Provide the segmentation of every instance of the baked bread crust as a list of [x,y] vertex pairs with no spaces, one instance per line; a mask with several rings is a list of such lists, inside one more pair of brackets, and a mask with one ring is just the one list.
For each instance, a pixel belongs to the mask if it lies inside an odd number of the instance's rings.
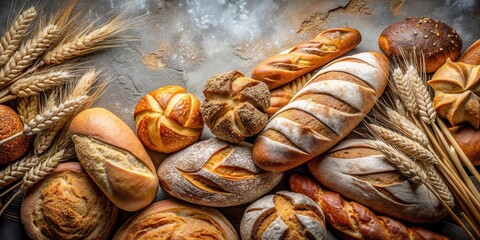
[[[31,137],[29,136],[21,136],[6,143],[0,146],[0,164],[5,164],[10,163],[20,158],[28,149],[30,145]],[[5,105],[0,105],[0,140],[4,139],[15,134],[23,131],[23,124],[15,111],[9,107]]]

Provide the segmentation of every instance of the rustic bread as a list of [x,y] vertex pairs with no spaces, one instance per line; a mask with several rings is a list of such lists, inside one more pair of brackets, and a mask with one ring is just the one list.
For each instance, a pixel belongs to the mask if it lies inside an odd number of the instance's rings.
[[283,107],[288,104],[295,94],[299,92],[311,78],[313,75],[310,73],[306,73],[291,82],[273,90],[272,89],[270,93],[271,101],[271,105],[266,111],[266,112],[270,118]]
[[162,188],[173,196],[186,201],[202,205],[220,207],[235,206],[253,201],[265,194],[278,184],[284,173],[277,173],[265,172],[254,165],[251,155],[251,147],[245,143],[238,145],[233,145],[215,138],[213,138],[195,144],[181,151],[171,155],[163,161],[158,169],[158,175]]
[[[27,151],[30,144],[31,138],[30,136],[21,136],[4,144],[0,145],[0,164],[6,164],[14,161],[20,158]],[[0,140],[1,140],[23,131],[23,124],[18,116],[14,110],[9,107],[5,105],[0,105]]]
[[325,215],[326,221],[330,229],[337,233],[342,239],[359,240],[394,239],[417,240],[446,240],[447,238],[427,230],[416,227],[407,227],[403,224],[393,219],[382,216],[378,216],[366,207],[353,201],[344,200],[337,192],[326,191],[310,178],[302,175],[295,174],[290,177],[289,184],[292,191],[303,194],[309,197],[319,205]]
[[264,127],[268,119],[268,115],[264,112],[270,105],[270,94],[266,85],[259,81],[246,77],[240,71],[233,71],[215,75],[206,81],[203,92],[206,98],[201,105],[201,113],[204,121],[214,135],[223,140],[233,143],[240,143],[247,137],[253,136],[260,132]]
[[479,39],[470,46],[457,60],[458,62],[462,62],[468,64],[476,65],[480,65],[480,39]]
[[70,162],[61,164],[54,169],[52,173],[26,191],[21,208],[21,219],[25,230],[30,239],[40,240],[41,239],[59,239],[63,240],[76,239],[84,239],[97,240],[108,239],[116,222],[118,210],[108,199],[89,177],[78,162]]
[[424,17],[420,18],[406,18],[387,27],[381,34],[378,40],[380,49],[389,57],[402,57],[402,52],[408,56],[415,51],[419,56],[421,51],[425,57],[425,71],[428,73],[433,73],[445,63],[448,58],[452,60],[457,59],[462,48],[462,40],[455,30],[443,22],[433,19]]
[[128,211],[135,211],[143,208],[153,201],[158,189],[158,179],[156,175],[154,166],[150,158],[142,144],[131,129],[121,120],[112,113],[102,108],[93,108],[82,111],[75,116],[70,125],[69,131],[72,135],[72,139],[75,145],[75,151],[80,162],[89,175],[112,202],[121,209]]
[[114,236],[113,240],[138,240],[171,239],[196,240],[238,240],[237,234],[230,222],[218,211],[212,208],[189,204],[177,200],[169,199],[154,203],[124,223]]
[[269,89],[274,89],[292,81],[300,76],[313,70],[350,51],[361,42],[361,35],[358,30],[351,28],[332,28],[322,32],[313,39],[299,44],[292,48],[282,52],[278,55],[273,56],[263,61],[255,67],[252,73],[252,78],[259,80],[267,84]]
[[268,195],[258,200],[247,207],[241,221],[240,231],[242,239],[250,239],[254,240],[261,239],[277,240],[284,239],[327,239],[327,233],[325,225],[325,216],[317,204],[305,195],[286,191],[280,191],[273,195]]
[[460,147],[468,158],[474,165],[479,166],[480,164],[480,146],[479,148],[480,140],[480,129],[474,129],[468,126],[456,126],[448,129]]
[[256,140],[253,147],[253,156],[256,166],[268,171],[285,171],[301,164],[324,152],[333,146],[352,131],[362,120],[375,104],[376,100],[383,92],[386,86],[389,75],[389,62],[383,54],[376,52],[366,52],[337,59],[326,66],[314,76],[300,92],[283,108],[272,117],[263,131]]
[[170,153],[178,151],[196,142],[200,139],[204,125],[200,111],[200,100],[194,95],[186,92],[185,88],[178,86],[165,86],[151,92],[142,98],[135,107],[134,115],[138,137],[146,147],[152,150],[164,153]]
[[327,153],[308,162],[308,167],[313,176],[325,187],[346,197],[362,204],[374,211],[397,219],[415,223],[428,223],[437,222],[448,213],[443,207],[434,194],[429,191],[425,185],[418,186],[409,181],[402,176],[395,167],[388,162],[383,154],[375,149],[372,144],[373,140],[363,139],[346,139],[337,145]]

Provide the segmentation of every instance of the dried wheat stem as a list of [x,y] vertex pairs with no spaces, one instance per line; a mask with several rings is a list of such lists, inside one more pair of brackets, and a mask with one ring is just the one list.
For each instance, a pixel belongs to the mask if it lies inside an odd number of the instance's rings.
[[65,150],[61,149],[36,166],[30,169],[24,176],[21,189],[24,190],[29,188],[52,172],[58,164],[60,164],[62,161],[69,160],[64,158],[64,151]]
[[419,161],[431,164],[436,164],[437,160],[433,154],[423,146],[417,142],[410,139],[402,135],[390,130],[375,124],[368,124],[369,128],[373,130],[379,136],[385,141],[393,145],[405,153],[409,155],[413,158]]
[[5,187],[5,186],[22,178],[32,167],[36,166],[40,159],[38,156],[33,155],[29,155],[13,163],[8,165],[7,167],[0,171],[0,187]]
[[66,122],[67,122],[67,119],[63,119],[62,121],[57,122],[54,126],[49,129],[42,131],[36,135],[34,142],[34,152],[37,154],[41,154],[47,150],[52,144],[58,132],[64,127]]
[[405,74],[403,74],[400,68],[395,68],[392,74],[392,75],[398,94],[408,110],[414,114],[418,112],[418,107],[416,101],[417,101],[410,82],[412,77],[413,71],[417,71],[414,69],[408,68]]
[[29,121],[34,118],[34,117],[38,112],[38,105],[39,103],[38,96],[34,95],[28,97],[20,98],[17,104],[17,111],[22,122],[23,123],[25,123]]
[[398,113],[403,116],[408,116],[408,114],[407,110],[405,106],[402,102],[397,96],[394,100],[395,108]]
[[46,51],[55,40],[58,36],[58,27],[52,24],[50,24],[20,47],[0,70],[0,88],[14,80],[18,76],[28,67],[32,64],[33,61]]
[[450,190],[449,190],[447,186],[440,176],[437,171],[433,166],[434,165],[423,162],[418,162],[419,166],[426,172],[427,176],[427,181],[437,192],[441,198],[449,207],[453,207],[455,205],[455,201]]
[[[435,122],[436,116],[436,112],[433,107],[433,105],[430,94],[425,84],[422,79],[419,75],[415,69],[415,73],[412,77],[411,82],[413,87],[417,102],[418,110],[419,115],[424,122],[431,124]],[[411,64],[408,69],[414,68]]]
[[99,75],[100,72],[96,71],[95,69],[91,69],[86,73],[79,79],[69,95],[69,99],[75,98],[82,95],[87,94],[92,88],[95,84]]
[[54,88],[64,83],[68,79],[74,77],[70,72],[61,70],[62,71],[54,71],[32,75],[28,77],[18,80],[10,86],[10,92],[15,95],[19,97],[24,97],[32,95],[36,95],[41,92]]
[[19,15],[17,17],[8,30],[4,34],[0,40],[0,66],[4,65],[9,59],[12,55],[17,49],[21,42],[23,38],[26,34],[29,27],[37,14],[35,7],[31,7],[24,11]]
[[403,132],[407,135],[411,137],[413,140],[418,142],[425,146],[429,145],[429,141],[428,138],[425,133],[406,117],[400,113],[390,108],[386,107],[385,109],[388,119]]
[[416,164],[409,158],[402,153],[395,149],[395,148],[384,142],[378,140],[373,142],[373,144],[376,148],[385,155],[385,159],[393,165],[408,179],[413,182],[419,184],[425,183],[427,177],[424,171]]

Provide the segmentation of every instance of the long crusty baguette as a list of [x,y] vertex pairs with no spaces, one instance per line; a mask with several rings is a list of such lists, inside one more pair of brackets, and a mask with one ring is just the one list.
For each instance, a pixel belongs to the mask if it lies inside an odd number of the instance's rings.
[[255,67],[252,73],[252,78],[265,82],[268,85],[269,89],[273,89],[292,81],[300,76],[313,70],[350,51],[361,42],[361,35],[358,30],[351,28],[333,28],[322,32],[313,39],[299,44],[292,48],[285,51],[278,55],[273,56],[263,61]]
[[479,39],[470,46],[456,61],[458,62],[462,62],[468,64],[479,65],[480,63],[480,39]]
[[289,184],[292,191],[306,195],[319,204],[325,216],[327,223],[330,228],[344,239],[355,240],[381,239],[432,240],[438,239],[443,240],[448,238],[424,229],[416,227],[407,227],[403,224],[393,219],[382,216],[378,216],[366,207],[356,202],[344,200],[338,193],[323,190],[315,181],[308,177],[296,174],[291,176],[289,180]]
[[326,151],[351,132],[361,121],[374,105],[377,98],[381,96],[386,86],[389,74],[389,63],[385,55],[378,52],[365,52],[336,60],[325,67],[313,77],[301,91],[297,93],[291,101],[271,118],[264,130],[256,140],[253,147],[253,157],[256,165],[267,171],[284,171],[295,167]]

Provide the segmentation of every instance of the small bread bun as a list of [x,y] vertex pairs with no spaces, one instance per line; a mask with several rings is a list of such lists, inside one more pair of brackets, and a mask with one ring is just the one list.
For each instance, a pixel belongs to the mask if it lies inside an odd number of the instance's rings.
[[[0,145],[0,164],[6,164],[14,161],[20,158],[27,150],[30,144],[31,136],[21,136],[2,145]],[[23,130],[23,124],[18,116],[14,110],[4,105],[0,105],[0,140],[4,139],[13,135]]]
[[455,30],[443,22],[429,18],[416,18],[407,18],[403,21],[397,22],[387,27],[381,34],[378,40],[380,49],[389,57],[401,57],[401,51],[409,54],[414,51],[418,54],[422,51],[425,57],[426,72],[430,74],[434,72],[445,63],[449,57],[453,62],[458,57],[462,48],[462,40]]
[[479,148],[480,140],[480,129],[477,130],[471,127],[467,126],[457,126],[449,128],[449,130],[457,142],[460,147],[471,162],[476,166],[480,166],[480,146]]
[[118,208],[113,205],[89,177],[78,162],[70,162],[61,164],[49,175],[31,188],[27,190],[22,203],[21,212],[21,219],[26,232],[30,239],[38,240],[43,239],[86,239],[97,240],[108,239],[116,223]]
[[237,234],[230,222],[218,211],[212,208],[189,204],[177,200],[169,199],[154,203],[127,221],[116,233],[113,240],[153,239],[162,239],[207,240],[238,240]]

